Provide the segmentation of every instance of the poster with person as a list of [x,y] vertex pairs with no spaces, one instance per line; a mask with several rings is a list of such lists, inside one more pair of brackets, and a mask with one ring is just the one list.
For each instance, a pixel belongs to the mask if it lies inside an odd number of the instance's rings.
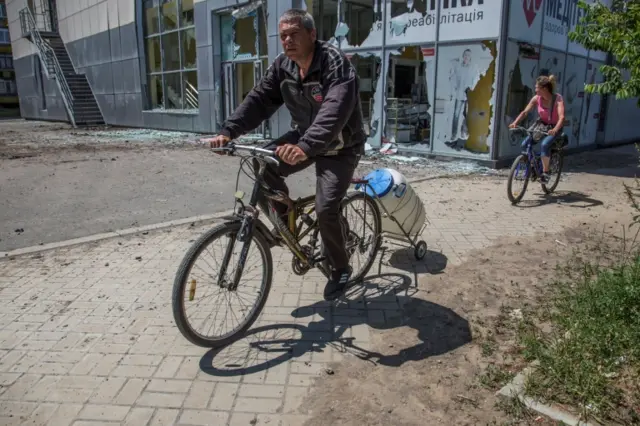
[[492,101],[493,97],[493,85],[495,81],[495,46],[489,47],[485,42],[467,45],[443,47],[439,49],[438,69],[436,91],[434,133],[434,150],[442,152],[463,150],[476,154],[489,154]]

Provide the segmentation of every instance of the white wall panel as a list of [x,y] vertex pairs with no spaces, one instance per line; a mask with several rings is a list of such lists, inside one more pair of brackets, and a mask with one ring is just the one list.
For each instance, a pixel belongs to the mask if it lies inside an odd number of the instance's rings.
[[118,8],[118,0],[109,0],[106,2],[108,11],[108,25],[109,29],[115,29],[119,27]]
[[109,30],[108,5],[108,1],[103,1],[93,8],[98,10],[98,33],[107,31]]
[[130,0],[118,0],[118,9],[119,23],[121,27],[127,24],[131,23],[135,21],[135,6],[134,1]]

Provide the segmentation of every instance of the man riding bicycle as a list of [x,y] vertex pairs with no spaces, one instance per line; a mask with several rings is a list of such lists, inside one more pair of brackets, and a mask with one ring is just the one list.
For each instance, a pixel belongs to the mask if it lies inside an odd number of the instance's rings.
[[[346,245],[347,230],[340,213],[340,205],[347,192],[360,157],[364,152],[365,135],[356,71],[344,53],[329,43],[318,41],[313,17],[302,9],[289,9],[281,16],[279,22],[279,33],[284,52],[276,58],[263,77],[224,124],[218,136],[205,140],[213,148],[218,148],[256,128],[264,120],[269,119],[283,103],[291,113],[293,129],[263,148],[273,149],[282,161],[278,167],[270,165],[264,175],[265,181],[272,189],[289,192],[283,178],[300,171],[315,163],[316,169],[316,211],[325,255],[333,268],[323,294],[326,300],[336,299],[344,290],[351,273]],[[287,207],[277,203],[278,214],[285,216]]]

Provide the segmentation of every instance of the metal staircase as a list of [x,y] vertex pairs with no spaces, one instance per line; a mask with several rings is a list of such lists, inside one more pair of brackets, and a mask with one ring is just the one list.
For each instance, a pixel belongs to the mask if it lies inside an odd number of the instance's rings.
[[51,23],[54,17],[46,10],[41,14],[47,17],[39,17],[44,24],[42,31],[38,26],[30,8],[25,8],[20,11],[20,18],[22,34],[30,40],[37,48],[38,54],[48,79],[55,79],[62,96],[69,120],[74,128],[80,125],[95,125],[104,124],[104,119],[85,75],[76,73],[63,41],[60,37],[56,26]]

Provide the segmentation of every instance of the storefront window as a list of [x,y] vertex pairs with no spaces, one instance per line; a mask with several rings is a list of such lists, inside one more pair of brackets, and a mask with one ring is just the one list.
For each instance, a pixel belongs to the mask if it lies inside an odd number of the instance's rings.
[[385,0],[343,0],[341,4],[341,8],[343,16],[342,22],[337,26],[335,35],[341,39],[341,48],[358,47],[373,47],[382,45],[382,33],[383,29],[382,20],[382,8]]
[[399,54],[390,55],[387,75],[386,124],[385,138],[389,141],[405,144],[418,144],[428,146],[430,141],[432,97],[433,93],[435,53],[432,47],[408,46],[401,50]]
[[[597,94],[584,93],[584,103],[582,109],[582,121],[580,127],[580,137],[579,142],[581,146],[590,145],[595,144],[600,115],[601,96]],[[596,61],[589,61],[587,68],[587,76],[585,82],[587,84],[595,84],[603,82],[603,77],[600,71],[600,67],[604,64]]]
[[307,6],[309,13],[311,13],[315,22],[319,41],[328,41],[334,38],[334,34],[338,23],[338,0],[307,0]]
[[434,131],[434,152],[452,152],[480,154],[488,154],[490,150],[490,134],[493,110],[493,98],[495,73],[496,41],[489,41],[474,44],[440,47],[438,51],[438,77],[435,104]]
[[374,114],[373,109],[380,71],[381,59],[374,55],[364,56],[354,55],[351,59],[352,63],[356,69],[359,78],[360,88],[360,98],[362,106],[365,123],[369,123]]
[[[144,11],[145,52],[148,76],[148,98],[152,109],[183,109],[194,110],[198,108],[197,70],[197,64],[195,42],[195,30],[193,18],[193,0],[147,0],[143,3]],[[190,82],[188,87],[185,82]]]
[[584,84],[586,76],[587,66],[587,58],[570,55],[567,57],[565,81],[563,85],[564,89],[562,93],[565,103],[565,123],[564,132],[568,137],[570,147],[577,147],[579,142],[583,103],[584,97]]
[[253,59],[262,56],[267,55],[267,39],[265,25],[265,17],[262,11],[262,7],[242,14],[235,18],[230,14],[220,15],[220,37],[222,49],[222,61]]
[[426,0],[414,0],[413,2],[405,1],[396,2],[392,1],[391,4],[391,17],[397,17],[402,15],[406,13],[417,12],[421,14],[426,14],[427,10],[426,4]]
[[427,5],[426,0],[416,0],[412,2],[394,2],[392,1],[388,3],[387,19],[388,22],[386,26],[387,30],[385,44],[388,46],[394,45],[401,46],[434,43],[436,39],[435,26],[436,13],[427,14]]
[[[539,48],[525,43],[508,42],[505,57],[505,75],[503,84],[505,84],[504,113],[501,118],[501,129],[499,150],[502,157],[517,155],[521,150],[520,145],[523,135],[519,132],[509,131],[508,126],[524,109],[535,93],[535,80],[539,71],[538,64],[540,53]],[[535,120],[536,114],[534,110],[518,124],[528,128]]]

